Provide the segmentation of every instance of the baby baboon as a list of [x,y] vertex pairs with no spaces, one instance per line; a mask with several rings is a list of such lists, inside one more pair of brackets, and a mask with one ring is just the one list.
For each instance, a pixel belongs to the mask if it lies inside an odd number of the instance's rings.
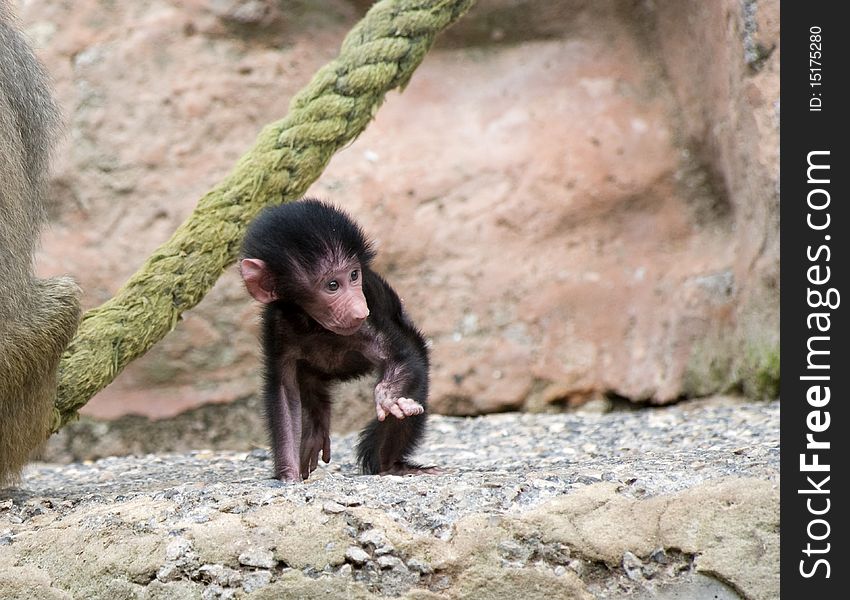
[[413,474],[437,472],[410,461],[425,432],[429,368],[427,343],[404,309],[399,297],[387,282],[370,268],[375,251],[358,225],[348,215],[331,205],[310,199],[266,209],[249,228],[244,241],[240,270],[249,293],[263,304],[263,346],[266,364],[264,397],[277,479],[292,481],[306,480],[317,467],[320,453],[324,462],[330,462],[331,384],[373,373],[379,375],[374,391],[376,418],[362,431],[357,451],[363,473]]

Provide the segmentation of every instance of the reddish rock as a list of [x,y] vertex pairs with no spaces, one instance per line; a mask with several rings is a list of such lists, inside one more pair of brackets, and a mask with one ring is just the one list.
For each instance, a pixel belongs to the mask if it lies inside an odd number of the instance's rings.
[[[431,52],[403,94],[392,93],[362,137],[338,154],[310,194],[339,203],[359,219],[379,244],[378,267],[402,294],[411,313],[433,343],[433,404],[437,411],[462,414],[575,402],[606,394],[656,402],[738,386],[755,395],[773,393],[778,353],[778,2],[655,1],[654,8],[624,8],[617,1],[551,3],[536,13],[527,2],[491,1],[480,4]],[[330,58],[361,12],[363,2],[159,1],[113,3],[31,0],[22,10],[22,19],[54,78],[67,123],[67,136],[56,155],[52,230],[46,232],[38,262],[41,275],[72,273],[81,284],[88,308],[106,300],[191,211],[195,202],[248,149],[261,126],[284,115],[289,98]],[[129,367],[83,411],[108,418],[131,412],[164,418],[196,405],[250,396],[259,384],[255,311],[233,268],[167,339]]]

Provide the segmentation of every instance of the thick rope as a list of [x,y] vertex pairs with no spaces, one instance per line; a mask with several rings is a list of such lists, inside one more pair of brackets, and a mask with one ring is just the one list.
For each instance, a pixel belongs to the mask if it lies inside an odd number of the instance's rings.
[[58,390],[52,430],[57,432],[95,394],[111,382],[123,368],[174,329],[182,313],[198,304],[223,272],[235,260],[246,226],[264,206],[298,199],[319,176],[335,152],[358,136],[372,119],[388,91],[406,84],[440,32],[463,15],[475,0],[386,0],[376,3],[345,38],[338,57],[317,72],[310,83],[292,99],[287,117],[262,129],[253,148],[239,160],[230,174],[201,198],[194,212],[119,290],[113,298],[84,315],[79,330],[61,359]]

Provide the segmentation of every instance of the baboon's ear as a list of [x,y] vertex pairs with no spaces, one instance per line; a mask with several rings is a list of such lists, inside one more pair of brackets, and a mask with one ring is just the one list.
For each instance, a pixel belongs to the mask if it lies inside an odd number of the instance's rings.
[[240,273],[248,291],[254,299],[262,303],[267,304],[277,299],[274,289],[274,282],[265,262],[258,259],[245,258],[240,261]]

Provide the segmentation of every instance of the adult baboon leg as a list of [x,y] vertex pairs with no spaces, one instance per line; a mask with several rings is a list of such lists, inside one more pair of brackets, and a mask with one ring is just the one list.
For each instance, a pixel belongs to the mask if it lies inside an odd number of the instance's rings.
[[38,280],[33,277],[32,258],[40,230],[46,219],[44,205],[46,173],[58,118],[43,70],[21,36],[13,27],[4,2],[0,1],[0,303],[0,485],[15,479],[33,450],[46,439],[51,429],[59,358],[76,330],[80,315],[77,286],[68,278]]

